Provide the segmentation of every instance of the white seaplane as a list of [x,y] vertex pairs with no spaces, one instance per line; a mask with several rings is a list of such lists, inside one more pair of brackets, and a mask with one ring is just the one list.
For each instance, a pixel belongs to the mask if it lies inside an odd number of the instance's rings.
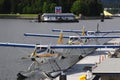
[[[1,42],[0,45],[0,46],[11,47],[17,47],[30,48],[34,48],[34,50],[30,57],[32,61],[32,64],[29,66],[27,71],[23,71],[18,73],[18,79],[22,79],[21,80],[26,78],[27,79],[36,79],[43,80],[47,78],[51,79],[55,78],[60,75],[62,71],[65,71],[72,67],[74,65],[83,58],[94,51],[98,48],[120,48],[120,45],[107,45],[99,44],[98,46],[99,40],[106,38],[120,38],[120,36],[94,36],[96,35],[88,36],[77,36],[77,40],[75,36],[74,37],[68,36],[63,36],[63,35],[61,32],[59,36],[55,35],[43,35],[41,36],[51,37],[51,36],[55,37],[59,37],[58,42],[58,44],[54,45],[42,45],[28,44],[10,43],[5,43]],[[62,44],[63,42],[63,38],[69,38],[68,44]],[[25,36],[29,36],[34,35],[31,33],[26,33]],[[118,33],[118,31],[111,31],[111,33]],[[40,34],[33,34],[38,36],[39,35],[40,37]],[[83,40],[84,39],[86,40]]]
[[[85,45],[86,44],[90,44],[88,45],[93,44],[91,45],[95,44],[98,45],[106,43],[107,41],[113,38],[120,38],[119,36],[112,36],[107,34],[113,33],[111,34],[116,33],[120,33],[120,30],[106,31],[99,31],[98,27],[97,26],[97,31],[85,31],[85,30],[84,26],[82,30],[69,30],[55,29],[51,30],[54,32],[61,32],[60,35],[47,34],[43,34],[31,33],[25,33],[24,36],[28,36],[39,37],[44,37],[59,38],[67,38],[68,40],[68,44],[76,44],[83,43]],[[64,35],[63,37],[63,32],[70,32],[78,34],[76,35],[78,36],[68,36]],[[61,39],[62,41],[61,41],[63,45],[63,40],[64,39]],[[59,42],[58,44],[60,44]],[[109,36],[106,36],[107,35]]]

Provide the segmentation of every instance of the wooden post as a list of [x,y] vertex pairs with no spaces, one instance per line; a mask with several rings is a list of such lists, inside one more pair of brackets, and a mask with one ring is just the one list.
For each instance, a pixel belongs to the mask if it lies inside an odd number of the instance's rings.
[[104,13],[101,13],[101,22],[104,22]]
[[41,22],[41,14],[38,14],[38,22]]

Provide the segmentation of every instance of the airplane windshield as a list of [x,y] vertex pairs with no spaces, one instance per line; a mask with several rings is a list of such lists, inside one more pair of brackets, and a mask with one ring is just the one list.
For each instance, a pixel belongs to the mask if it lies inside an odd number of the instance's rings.
[[45,51],[47,48],[45,47],[37,47],[36,49],[36,53],[40,53]]
[[70,41],[75,41],[80,39],[76,37],[72,38],[74,37],[70,38]]
[[95,35],[95,33],[93,32],[88,32],[88,35]]

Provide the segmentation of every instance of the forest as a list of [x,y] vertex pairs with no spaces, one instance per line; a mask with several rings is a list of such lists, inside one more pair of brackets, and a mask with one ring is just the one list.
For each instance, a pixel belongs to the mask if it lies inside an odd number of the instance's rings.
[[55,6],[61,6],[62,8],[62,12],[65,13],[73,13],[77,15],[81,14],[85,16],[99,16],[101,12],[102,14],[103,10],[103,6],[101,2],[101,0],[0,0],[0,14],[17,14],[15,13],[24,14],[32,14],[47,13],[54,13],[55,11]]

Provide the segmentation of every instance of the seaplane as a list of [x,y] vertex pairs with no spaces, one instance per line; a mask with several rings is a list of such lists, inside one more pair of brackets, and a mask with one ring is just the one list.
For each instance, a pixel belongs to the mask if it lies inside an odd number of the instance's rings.
[[[32,48],[34,49],[32,54],[30,54],[30,56],[32,63],[28,68],[26,71],[21,71],[17,74],[18,78],[18,80],[31,79],[38,79],[40,80],[51,79],[51,80],[59,76],[64,72],[66,71],[73,66],[79,61],[83,58],[89,54],[93,52],[98,48],[120,48],[120,45],[108,45],[98,44],[98,41],[105,38],[120,38],[120,36],[94,36],[96,35],[88,36],[67,36],[63,36],[62,32],[61,31],[60,35],[56,36],[57,35],[44,35],[42,34],[42,36],[48,37],[54,36],[52,37],[58,37],[58,44],[50,45],[32,44],[28,44],[12,43],[8,43],[0,42],[0,46],[9,47],[15,47],[28,48]],[[69,38],[68,43],[64,44],[63,43],[63,38]],[[32,34],[34,33],[26,33],[25,36],[29,36],[34,35]],[[118,31],[110,31],[114,33],[118,33]],[[40,34],[34,34],[35,35],[40,36],[41,36]]]
[[[98,45],[103,44],[105,43],[112,38],[119,38],[119,36],[110,36],[112,35],[107,36],[105,35],[116,33],[120,33],[120,30],[106,31],[101,31],[100,32],[99,27],[97,24],[97,30],[95,31],[85,31],[85,29],[83,26],[82,30],[69,30],[55,29],[51,30],[54,32],[60,32],[60,35],[47,34],[43,34],[31,33],[25,33],[24,36],[28,36],[39,37],[45,37],[56,38],[60,38],[58,37],[68,39],[68,44],[78,44],[82,42],[83,43],[85,44],[83,45],[88,44],[100,44]],[[76,34],[78,35],[76,36],[70,36],[66,35],[68,36],[64,35],[63,37],[63,32],[77,33]],[[61,39],[62,41],[61,42],[63,43],[63,39]],[[58,44],[60,44],[59,42]]]

